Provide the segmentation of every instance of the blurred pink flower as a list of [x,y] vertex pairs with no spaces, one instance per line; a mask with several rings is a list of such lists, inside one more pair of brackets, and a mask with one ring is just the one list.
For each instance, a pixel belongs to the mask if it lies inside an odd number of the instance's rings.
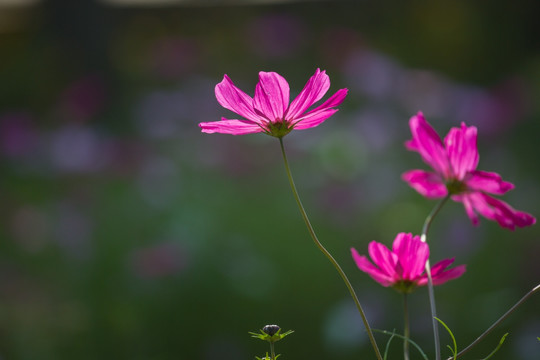
[[[391,251],[384,245],[375,241],[370,242],[368,249],[373,263],[368,260],[366,256],[361,255],[353,248],[351,248],[352,256],[359,269],[366,273],[379,283],[386,287],[391,286],[401,292],[406,293],[410,293],[415,287],[426,285],[428,281],[427,276],[424,272],[426,263],[429,257],[429,247],[427,243],[421,241],[419,236],[414,236],[410,233],[399,233],[396,237]],[[453,263],[454,259],[445,259],[434,265],[431,269],[433,284],[438,285],[459,277],[465,272],[465,265],[461,265],[451,269],[445,269]]]
[[474,225],[478,224],[478,213],[491,220],[497,221],[500,226],[513,230],[516,226],[521,227],[532,225],[537,221],[532,215],[513,209],[510,205],[486,194],[501,195],[514,188],[513,184],[502,180],[501,176],[496,173],[476,170],[479,159],[477,147],[477,128],[473,126],[467,127],[463,122],[460,128],[452,128],[443,141],[425,119],[421,111],[410,119],[410,127],[413,138],[406,143],[406,147],[410,150],[418,152],[426,163],[435,171],[413,170],[404,173],[401,178],[422,195],[428,198],[441,198],[450,194],[453,201],[462,202],[469,217]]
[[236,135],[241,135],[262,132],[280,138],[284,136],[294,129],[301,130],[317,126],[339,110],[334,108],[342,103],[347,93],[348,89],[340,89],[321,105],[307,112],[308,108],[323,97],[330,87],[330,81],[325,72],[317,69],[298,96],[289,105],[289,85],[283,77],[274,72],[259,72],[259,82],[256,87],[253,99],[235,86],[229,77],[225,75],[223,81],[215,86],[216,99],[224,107],[245,118],[244,120],[222,118],[221,121],[199,123],[203,133],[220,133]]

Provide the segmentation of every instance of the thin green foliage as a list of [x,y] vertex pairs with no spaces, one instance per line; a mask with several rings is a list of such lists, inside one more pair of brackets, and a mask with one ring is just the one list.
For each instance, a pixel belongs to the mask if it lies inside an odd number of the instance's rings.
[[396,335],[395,332],[395,328],[392,333],[392,334],[387,342],[383,358],[385,360],[387,360],[388,353],[390,345],[392,341]]
[[373,329],[374,332],[378,332],[383,334],[397,337],[407,341],[414,346],[425,360],[429,360],[427,356],[423,351],[420,346],[410,339],[403,336],[395,333],[395,331],[391,332],[384,330]]
[[453,358],[454,360],[457,359],[457,343],[455,338],[452,332],[446,324],[440,319],[436,317],[434,317],[447,331],[451,337],[454,346],[453,349],[448,344],[447,346],[450,350],[452,352]]
[[[487,360],[491,358],[501,347],[509,333],[505,333],[500,340],[498,346],[485,358],[481,360]],[[539,339],[540,341],[540,338]]]

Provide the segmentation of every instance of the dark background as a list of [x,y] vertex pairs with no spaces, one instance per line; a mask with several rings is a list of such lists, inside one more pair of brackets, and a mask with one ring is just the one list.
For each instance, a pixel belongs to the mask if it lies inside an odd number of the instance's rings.
[[[333,83],[328,95],[345,86],[350,92],[338,113],[317,128],[290,133],[285,139],[295,180],[320,238],[348,273],[374,328],[402,331],[401,297],[357,270],[350,256],[350,246],[365,254],[371,239],[390,245],[398,231],[418,233],[434,202],[423,198],[399,179],[407,169],[427,167],[417,154],[406,151],[402,143],[410,138],[408,119],[420,109],[441,135],[462,121],[479,128],[480,169],[497,172],[517,187],[503,198],[518,209],[540,215],[539,195],[540,67],[538,6],[535,1],[501,2],[470,1],[310,2],[241,5],[215,1],[159,6],[150,1],[140,7],[88,1],[43,1],[24,6],[0,6],[0,359],[58,360],[65,359],[252,359],[268,351],[267,345],[246,334],[272,322],[296,332],[276,346],[283,359],[375,359],[355,309],[337,273],[312,244],[289,190],[277,140],[260,134],[240,137],[201,134],[197,123],[233,116],[216,102],[213,89],[226,72],[246,93],[253,95],[258,71],[277,71],[288,79],[294,97],[317,68],[326,69]],[[465,347],[540,280],[540,231],[537,226],[510,232],[483,218],[479,227],[472,226],[460,204],[450,202],[434,222],[430,236],[433,263],[450,256],[469,268],[465,276],[435,289],[439,315],[455,333],[459,348]],[[511,333],[496,359],[540,359],[540,298],[536,294],[469,355],[469,359],[486,356],[506,331]],[[433,358],[427,291],[423,288],[410,295],[412,337]],[[394,341],[391,358],[400,358],[401,343]],[[443,332],[443,354],[452,340]],[[389,337],[376,335],[382,349]]]

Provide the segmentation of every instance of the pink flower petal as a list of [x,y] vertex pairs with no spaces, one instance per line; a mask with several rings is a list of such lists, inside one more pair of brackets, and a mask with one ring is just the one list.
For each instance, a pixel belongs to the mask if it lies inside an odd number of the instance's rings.
[[317,126],[323,122],[336,112],[339,110],[332,108],[342,103],[346,96],[348,91],[347,89],[340,89],[326,101],[318,107],[307,113],[303,116],[299,118],[292,121],[294,128],[300,130],[309,128]]
[[412,117],[409,122],[410,127],[413,138],[408,142],[406,144],[409,150],[418,151],[424,161],[445,178],[450,178],[452,174],[448,157],[442,142],[439,136],[431,126],[427,122],[420,111],[417,115]]
[[308,81],[303,89],[297,97],[292,101],[286,114],[286,119],[296,119],[308,109],[312,105],[323,97],[330,87],[330,81],[324,70],[322,72],[318,68],[315,73]]
[[348,91],[349,90],[345,88],[339,90],[330,97],[324,102],[320,105],[307,113],[306,113],[305,117],[311,115],[320,111],[323,111],[327,109],[335,107],[341,104],[344,100],[347,95]]
[[274,72],[259,72],[259,82],[256,87],[253,105],[255,109],[264,115],[270,122],[282,121],[284,117],[284,114],[289,104],[289,86],[286,80],[280,75]]
[[385,275],[396,278],[396,265],[398,264],[398,260],[397,255],[393,254],[386,246],[377,242],[373,241],[368,245],[368,250],[369,254],[375,265],[377,265]]
[[523,227],[533,225],[537,220],[530,214],[516,210],[507,203],[480,192],[474,192],[462,196],[461,201],[465,203],[467,200],[469,206],[486,218],[498,222],[500,226],[513,230],[517,227]]
[[[440,285],[450,280],[460,277],[466,270],[466,265],[460,265],[454,268],[446,270],[447,267],[451,265],[454,261],[453,257],[452,259],[445,259],[437,263],[431,268],[432,280],[434,285]],[[419,280],[417,284],[420,286],[427,285],[428,281],[427,275],[424,275],[421,280]]]
[[470,172],[465,178],[465,182],[468,188],[472,190],[481,191],[498,195],[501,195],[514,188],[514,185],[511,183],[503,181],[500,175],[496,173],[492,172],[488,172],[475,170]]
[[408,183],[408,184],[422,195],[428,198],[439,198],[443,197],[447,195],[447,189],[440,175],[435,173],[421,170],[412,170],[407,172],[402,175],[402,179]]
[[219,133],[237,135],[241,135],[262,132],[263,130],[259,125],[253,122],[249,121],[233,119],[229,120],[222,117],[222,121],[208,122],[203,122],[199,124],[199,125],[204,133]]
[[255,113],[253,106],[253,99],[248,95],[234,85],[231,79],[225,74],[222,82],[218,83],[215,88],[216,97],[219,103],[224,107],[247,119],[258,123],[262,123],[263,119]]
[[318,126],[335,113],[339,109],[325,109],[314,114],[308,115],[294,123],[293,128],[297,130],[301,130]]
[[533,225],[537,220],[530,214],[516,210],[507,203],[482,193],[480,193],[478,198],[484,200],[475,202],[475,207],[478,212],[487,218],[498,222],[500,226],[513,230],[517,227],[523,227]]
[[465,273],[466,269],[466,265],[459,265],[454,268],[446,270],[447,267],[451,265],[454,261],[453,257],[452,259],[446,259],[439,262],[433,266],[431,270],[433,283],[435,285],[439,285],[444,283],[450,280],[455,279],[461,276]]
[[477,147],[477,130],[475,126],[467,127],[463,122],[460,128],[452,128],[445,139],[445,143],[449,160],[452,166],[454,177],[460,180],[462,180],[469,171],[475,170],[478,164],[479,158]]
[[392,285],[393,281],[393,277],[388,275],[384,273],[377,267],[370,262],[366,257],[361,255],[353,248],[351,249],[352,256],[357,266],[361,271],[365,272],[376,281],[382,285],[386,287]]
[[419,236],[414,236],[410,233],[399,233],[396,237],[393,244],[393,253],[397,255],[402,270],[401,279],[406,280],[414,281],[421,275],[424,270],[426,262],[429,257],[429,245],[421,241]]

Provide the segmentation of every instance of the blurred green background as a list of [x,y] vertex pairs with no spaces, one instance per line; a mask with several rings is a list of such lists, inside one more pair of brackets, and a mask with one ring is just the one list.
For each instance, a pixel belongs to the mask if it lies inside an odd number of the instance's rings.
[[[197,123],[232,116],[215,101],[214,88],[226,72],[246,93],[253,94],[258,71],[277,71],[288,79],[294,97],[317,68],[326,69],[333,83],[328,95],[345,86],[350,92],[339,112],[317,128],[290,133],[285,139],[295,180],[320,238],[349,274],[374,328],[402,331],[401,297],[357,270],[350,256],[350,246],[365,254],[370,240],[391,244],[398,231],[418,233],[434,202],[424,199],[399,179],[410,168],[426,168],[417,154],[406,151],[402,143],[410,138],[408,119],[420,109],[441,135],[462,121],[479,127],[480,169],[497,172],[517,187],[503,198],[518,209],[540,216],[540,168],[538,144],[540,129],[540,26],[537,2],[428,1],[231,3],[224,1],[175,2],[139,1],[9,1],[0,3],[0,359],[58,360],[67,359],[251,359],[268,351],[267,345],[246,334],[272,322],[296,332],[276,346],[283,359],[374,359],[358,314],[339,276],[311,242],[288,187],[277,140],[260,134],[240,137],[201,134]],[[540,231],[538,226],[510,232],[485,219],[474,228],[460,205],[452,202],[440,214],[431,229],[432,262],[454,256],[457,264],[467,264],[468,272],[461,278],[436,289],[439,315],[455,332],[459,347],[465,347],[540,280]],[[511,332],[497,359],[540,359],[540,299],[538,295],[526,303],[468,356],[473,359],[488,355],[504,332]],[[427,291],[423,287],[410,296],[413,339],[432,355]],[[391,358],[400,359],[401,344],[395,341]],[[382,347],[388,337],[376,335]],[[443,346],[451,340],[443,332]]]

